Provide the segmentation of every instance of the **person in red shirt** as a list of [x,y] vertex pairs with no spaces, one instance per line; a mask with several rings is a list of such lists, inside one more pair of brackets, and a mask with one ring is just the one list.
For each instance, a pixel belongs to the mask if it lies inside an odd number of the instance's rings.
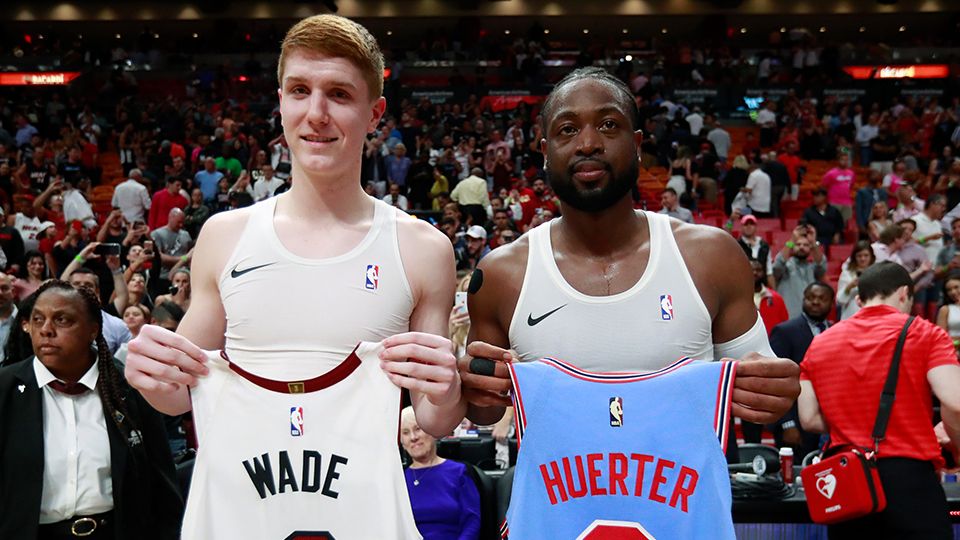
[[148,224],[151,231],[166,226],[170,210],[174,208],[184,209],[189,202],[181,193],[181,181],[173,176],[167,179],[166,188],[155,193],[152,199],[150,209],[148,220]]
[[521,218],[517,220],[517,224],[521,231],[525,232],[531,221],[535,217],[537,209],[541,207],[541,202],[534,191],[527,186],[527,180],[525,176],[520,176],[516,181],[514,189],[510,193],[509,197],[515,204],[519,204],[521,208]]
[[[944,463],[941,453],[941,443],[956,457],[960,430],[960,367],[952,342],[946,332],[927,320],[915,318],[909,328],[899,369],[899,380],[885,439],[879,444],[878,469],[888,505],[884,511],[831,526],[828,532],[831,540],[844,539],[883,538],[952,539],[946,500],[936,472]],[[892,262],[883,262],[868,268],[859,278],[859,298],[862,309],[814,338],[801,364],[801,394],[798,402],[801,424],[805,430],[830,434],[830,447],[845,445],[873,448],[872,430],[896,342],[913,304],[913,281],[904,267]],[[933,414],[932,395],[940,399],[943,437],[938,437],[932,423]]]
[[786,145],[784,152],[779,154],[777,160],[783,164],[786,168],[791,182],[791,186],[795,186],[799,184],[799,170],[803,164],[803,160],[797,155],[798,149],[797,143],[792,141]]
[[545,211],[549,211],[555,216],[559,215],[558,206],[559,201],[556,196],[547,184],[545,180],[541,178],[538,178],[533,181],[532,189],[539,200],[541,208]]
[[769,337],[773,327],[789,319],[789,315],[783,299],[775,290],[766,287],[767,278],[766,265],[756,259],[751,259],[750,263],[754,278],[754,302],[763,321],[766,331]]

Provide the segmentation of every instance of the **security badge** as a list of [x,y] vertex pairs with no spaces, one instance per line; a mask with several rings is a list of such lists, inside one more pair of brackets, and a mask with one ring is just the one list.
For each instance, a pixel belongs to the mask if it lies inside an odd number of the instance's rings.
[[611,427],[622,427],[623,423],[623,401],[622,397],[610,397],[609,402],[610,424]]

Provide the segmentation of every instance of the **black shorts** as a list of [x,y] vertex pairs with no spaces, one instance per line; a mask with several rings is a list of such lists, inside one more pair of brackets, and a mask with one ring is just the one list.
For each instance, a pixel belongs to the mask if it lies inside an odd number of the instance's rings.
[[879,540],[883,539],[898,540],[953,540],[953,535],[949,518],[947,501],[938,477],[930,462],[904,458],[879,459],[879,471],[887,503],[886,509],[882,512],[828,527],[829,540]]

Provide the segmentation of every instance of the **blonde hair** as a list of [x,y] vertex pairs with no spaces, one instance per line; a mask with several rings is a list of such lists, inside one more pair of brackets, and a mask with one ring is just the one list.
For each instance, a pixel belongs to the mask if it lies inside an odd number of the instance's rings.
[[742,155],[737,155],[733,162],[733,167],[745,170],[749,169],[749,163],[746,158],[746,157]]
[[370,32],[360,24],[341,16],[326,14],[310,16],[298,22],[288,31],[282,43],[278,66],[278,83],[282,86],[286,58],[293,50],[302,49],[325,54],[334,57],[345,58],[356,66],[361,72],[368,87],[371,100],[382,96],[383,88],[384,58],[376,40]]

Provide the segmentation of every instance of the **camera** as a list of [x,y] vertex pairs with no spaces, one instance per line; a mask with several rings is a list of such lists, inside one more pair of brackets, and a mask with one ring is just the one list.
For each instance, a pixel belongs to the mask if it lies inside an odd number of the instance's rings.
[[121,245],[117,243],[102,243],[95,248],[94,251],[95,254],[103,256],[120,256],[121,252]]

